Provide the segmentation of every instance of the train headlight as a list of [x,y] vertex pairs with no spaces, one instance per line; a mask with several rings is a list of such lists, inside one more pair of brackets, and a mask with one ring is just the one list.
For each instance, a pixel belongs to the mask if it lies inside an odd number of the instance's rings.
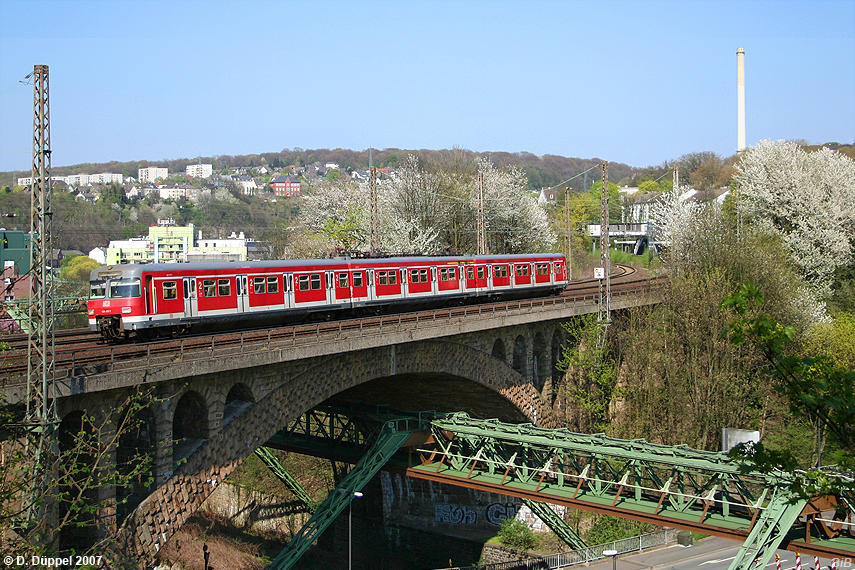
[[123,314],[127,314],[131,313],[132,310],[131,307],[123,307],[121,311]]

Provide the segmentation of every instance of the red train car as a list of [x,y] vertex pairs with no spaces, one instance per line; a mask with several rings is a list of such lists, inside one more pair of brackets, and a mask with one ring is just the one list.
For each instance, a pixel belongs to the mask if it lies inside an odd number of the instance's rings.
[[401,305],[400,309],[450,299],[507,295],[533,295],[557,292],[567,285],[567,274],[564,256],[556,254],[528,254],[445,257],[410,257],[355,259],[329,259],[207,263],[129,265],[106,266],[94,270],[90,277],[90,296],[87,306],[90,329],[100,331],[104,338],[114,340],[135,333],[172,332],[212,324],[281,318],[318,311],[341,311],[372,306]]

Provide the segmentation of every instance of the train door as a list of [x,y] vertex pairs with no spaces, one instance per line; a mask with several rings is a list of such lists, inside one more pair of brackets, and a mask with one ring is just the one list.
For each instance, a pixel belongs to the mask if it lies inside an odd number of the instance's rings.
[[198,315],[198,310],[196,290],[196,278],[192,277],[183,277],[183,294],[185,310],[184,311],[185,317],[190,317]]
[[325,271],[325,282],[326,300],[327,304],[336,304],[337,302],[335,296],[334,282],[333,279],[334,276],[332,271]]
[[374,300],[377,298],[376,294],[375,277],[373,269],[366,269],[368,300]]
[[240,312],[248,312],[250,309],[248,289],[248,279],[246,275],[237,275],[236,279],[237,311]]
[[294,284],[293,273],[284,273],[283,278],[284,308],[292,308],[294,305]]
[[493,266],[489,264],[484,267],[486,267],[487,279],[487,289],[492,291],[493,287]]

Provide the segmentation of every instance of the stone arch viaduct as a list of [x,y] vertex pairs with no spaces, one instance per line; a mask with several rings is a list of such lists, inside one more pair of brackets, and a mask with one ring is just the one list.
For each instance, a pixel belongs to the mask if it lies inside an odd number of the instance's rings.
[[[205,499],[253,451],[300,414],[337,395],[405,409],[464,410],[481,417],[497,417],[510,421],[528,421],[544,427],[554,427],[550,404],[540,394],[552,375],[566,336],[559,323],[575,315],[597,312],[592,297],[559,303],[551,299],[494,313],[474,308],[438,311],[427,321],[407,322],[388,316],[385,329],[351,331],[328,329],[305,342],[293,338],[280,341],[261,338],[226,346],[176,352],[167,356],[134,358],[94,370],[73,369],[55,388],[60,419],[72,427],[82,412],[115,416],[134,387],[150,385],[156,397],[148,409],[141,440],[156,448],[153,472],[157,487],[145,497],[129,503],[137,508],[116,507],[117,489],[107,485],[98,490],[103,533],[118,533],[125,554],[140,560],[150,559]],[[643,290],[613,298],[612,308],[616,310],[655,302],[656,297]]]

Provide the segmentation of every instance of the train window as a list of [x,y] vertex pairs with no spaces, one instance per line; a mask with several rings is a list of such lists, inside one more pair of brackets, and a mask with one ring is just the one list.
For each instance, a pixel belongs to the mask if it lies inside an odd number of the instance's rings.
[[520,264],[522,265],[517,265],[515,266],[516,274],[518,277],[525,277],[529,275],[529,270],[530,272],[529,265],[527,264]]
[[485,272],[485,267],[481,266],[480,266],[478,267],[477,268],[477,273],[478,279],[484,279],[486,271]]
[[545,263],[540,263],[542,264],[536,264],[536,274],[539,275],[548,275],[549,273],[549,265]]
[[467,279],[470,280],[474,280],[475,278],[475,269],[470,266],[466,268]]
[[494,267],[494,278],[504,278],[508,277],[508,265],[498,265]]
[[278,293],[278,276],[267,276],[267,293]]
[[389,285],[396,285],[397,283],[397,272],[394,270],[389,270],[388,273],[388,279]]
[[424,268],[419,270],[419,278],[422,283],[427,283],[428,281],[428,269]]
[[132,298],[141,296],[140,279],[132,279],[130,280],[112,281],[110,285],[110,298]]
[[311,289],[314,290],[320,290],[321,288],[321,276],[317,274],[313,275],[311,275]]
[[214,279],[204,279],[202,282],[203,297],[216,297],[216,287]]
[[265,294],[265,277],[253,277],[253,292],[256,294]]
[[231,295],[230,290],[230,281],[227,277],[226,279],[218,279],[218,295],[221,296],[226,296],[226,297]]
[[309,290],[310,286],[310,279],[308,275],[302,275],[298,277],[298,287],[300,291],[305,291]]
[[163,300],[174,300],[178,298],[177,291],[177,286],[175,281],[164,281],[162,286],[163,296]]
[[363,276],[361,272],[355,272],[353,275],[353,287],[362,287],[363,285]]
[[92,281],[90,287],[90,299],[106,298],[106,281]]
[[349,283],[348,274],[343,272],[338,274],[338,287],[343,289],[345,288],[349,288]]
[[454,269],[452,268],[440,268],[439,273],[440,281],[447,281],[454,280],[455,276]]
[[556,262],[554,263],[555,273],[557,274],[561,273],[561,262]]
[[417,269],[413,269],[411,270],[410,271],[410,282],[413,283],[418,283],[420,282],[419,277],[419,270]]
[[388,284],[387,277],[387,272],[384,270],[382,270],[377,272],[377,284],[380,285],[386,285]]

